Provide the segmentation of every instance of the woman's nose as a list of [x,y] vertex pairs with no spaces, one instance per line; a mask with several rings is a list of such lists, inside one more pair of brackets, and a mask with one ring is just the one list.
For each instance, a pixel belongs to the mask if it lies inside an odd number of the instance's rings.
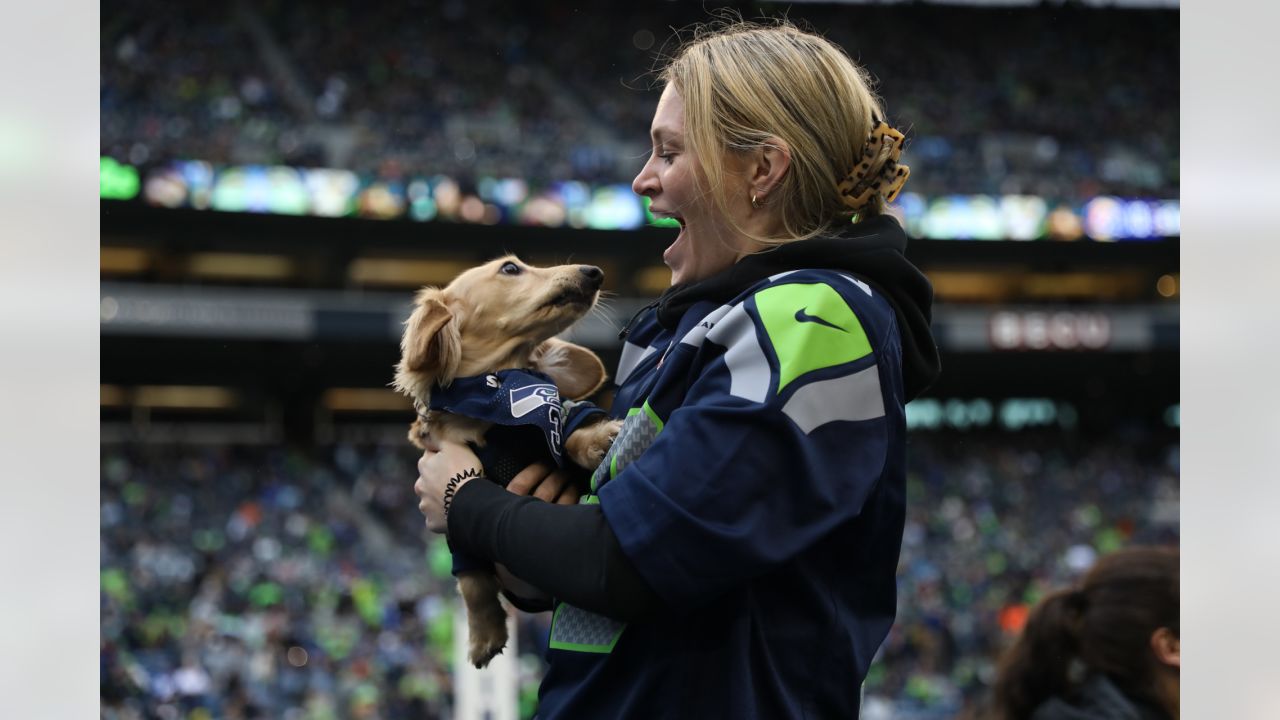
[[648,161],[633,181],[632,186],[633,192],[638,195],[645,196],[652,196],[658,192],[658,185],[656,173],[652,172],[650,163]]

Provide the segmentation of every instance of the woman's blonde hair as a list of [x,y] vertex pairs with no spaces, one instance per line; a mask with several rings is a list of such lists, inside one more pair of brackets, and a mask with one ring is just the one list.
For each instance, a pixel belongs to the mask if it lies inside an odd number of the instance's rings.
[[[751,151],[766,147],[770,138],[780,138],[790,150],[790,166],[778,186],[769,191],[766,202],[777,207],[782,227],[782,237],[761,238],[736,228],[758,242],[774,245],[821,235],[838,222],[848,222],[856,212],[842,201],[837,185],[859,163],[875,119],[884,118],[868,73],[852,61],[840,47],[818,35],[802,31],[784,19],[766,25],[738,20],[697,27],[691,40],[682,46],[660,72],[659,81],[673,86],[683,99],[686,144],[699,159],[708,188],[721,211],[731,220],[725,188],[725,150]],[[885,198],[876,194],[867,205],[856,210],[859,219],[883,213]]]

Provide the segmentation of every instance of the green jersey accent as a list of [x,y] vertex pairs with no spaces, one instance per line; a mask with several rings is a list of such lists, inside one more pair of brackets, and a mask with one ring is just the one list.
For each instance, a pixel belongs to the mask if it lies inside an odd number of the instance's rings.
[[554,611],[550,632],[549,646],[555,649],[604,654],[610,653],[626,627],[626,623],[587,611],[562,602]]
[[593,493],[598,491],[601,484],[613,478],[651,444],[654,439],[664,426],[663,422],[646,401],[641,407],[633,407],[627,413],[623,426],[605,458],[590,478],[590,488]]
[[756,308],[779,362],[778,394],[794,380],[809,372],[848,363],[871,354],[871,346],[862,325],[848,304],[835,289],[826,284],[807,284],[793,283],[766,288],[755,295]]
[[[579,504],[599,504],[598,489],[640,456],[654,441],[665,425],[655,410],[646,402],[629,410],[618,435],[604,459],[591,477],[591,492],[580,499]],[[557,605],[551,625],[549,646],[554,649],[603,654],[610,653],[627,624],[562,602]]]

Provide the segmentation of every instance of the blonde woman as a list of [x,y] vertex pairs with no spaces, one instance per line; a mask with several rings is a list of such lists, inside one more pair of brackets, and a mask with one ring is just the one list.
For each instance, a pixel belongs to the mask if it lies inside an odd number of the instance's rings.
[[904,520],[905,404],[935,378],[940,366],[929,328],[932,288],[904,257],[905,233],[883,210],[909,174],[898,162],[903,137],[889,126],[863,72],[835,44],[786,24],[736,24],[701,32],[667,64],[652,127],[653,151],[632,187],[652,200],[653,213],[679,220],[680,232],[662,257],[672,271],[672,288],[627,327],[612,413],[627,421],[583,497],[544,468],[532,467],[511,484],[516,494],[468,478],[483,471],[468,448],[450,444],[424,454],[416,487],[429,529],[448,533],[452,545],[499,563],[555,600],[538,718],[852,718],[858,715],[861,683],[895,616],[895,574]]

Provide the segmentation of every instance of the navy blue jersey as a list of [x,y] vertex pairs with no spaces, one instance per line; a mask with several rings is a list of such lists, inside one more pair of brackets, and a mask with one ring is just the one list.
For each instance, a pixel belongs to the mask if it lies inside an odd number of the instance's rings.
[[613,415],[626,423],[591,483],[593,492],[582,500],[599,504],[630,562],[665,603],[661,616],[627,624],[562,603],[555,608],[537,718],[544,720],[567,718],[855,718],[858,713],[861,682],[895,615],[895,574],[904,522],[905,432],[901,342],[894,311],[886,300],[852,275],[829,270],[801,270],[774,275],[725,304],[704,302],[689,308],[674,331],[660,327],[651,311],[631,331],[620,361]]
[[[516,474],[531,464],[549,459],[558,467],[565,468],[564,440],[591,417],[602,415],[603,410],[588,402],[563,401],[553,380],[546,374],[528,369],[511,368],[476,376],[455,378],[448,387],[434,386],[426,409],[445,412],[490,422],[492,426],[485,432],[485,444],[471,446],[484,468],[486,478],[506,487]],[[456,576],[471,571],[492,569],[492,564],[458,551],[449,543],[453,559],[452,573]]]

